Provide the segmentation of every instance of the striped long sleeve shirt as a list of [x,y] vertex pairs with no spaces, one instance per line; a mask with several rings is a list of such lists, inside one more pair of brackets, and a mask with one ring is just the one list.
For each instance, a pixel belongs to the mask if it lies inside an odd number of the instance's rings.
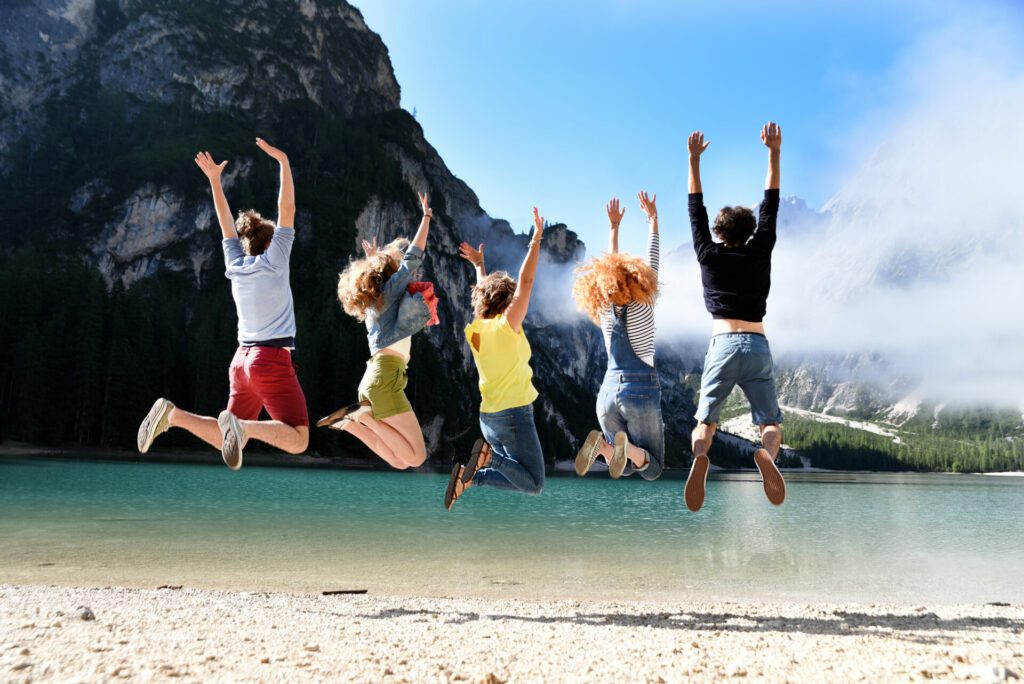
[[[621,315],[623,308],[627,311],[627,332],[631,347],[640,359],[650,366],[654,367],[655,337],[655,326],[654,307],[648,304],[633,302],[623,307],[610,306],[601,316],[601,326],[607,350],[610,354],[611,335],[616,315]],[[658,233],[651,231],[649,235],[648,250],[648,263],[657,274],[660,261],[660,241]]]

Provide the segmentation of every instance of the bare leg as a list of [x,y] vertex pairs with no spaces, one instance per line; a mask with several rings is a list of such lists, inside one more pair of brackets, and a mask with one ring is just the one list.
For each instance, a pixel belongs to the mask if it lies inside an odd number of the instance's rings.
[[[627,450],[627,456],[637,468],[642,467],[647,461],[647,456],[644,450],[630,443]],[[606,462],[610,462],[614,452],[614,446],[610,444],[606,441],[602,440],[601,445],[598,450],[598,454],[604,458]]]
[[267,443],[291,454],[298,454],[304,452],[308,445],[308,426],[301,426],[293,427],[279,421],[240,421],[245,431],[247,439],[255,439]]
[[400,470],[408,468],[406,463],[395,457],[394,453],[372,430],[353,420],[345,420],[342,430],[351,434],[361,441],[384,461],[393,467]]
[[412,455],[406,462],[412,467],[417,467],[423,464],[427,457],[426,448],[422,429],[414,412],[410,411],[387,418],[382,421],[397,431],[405,440],[410,447]]
[[[387,422],[374,419],[371,410],[359,410],[349,416],[365,428],[373,432],[391,451],[395,460],[401,461],[407,465],[420,465],[415,460],[413,445],[396,429]],[[406,415],[414,415],[409,411]],[[393,417],[386,420],[391,421]]]
[[695,459],[698,455],[706,456],[710,448],[716,429],[716,423],[709,423],[699,422],[692,433],[692,448]]
[[627,456],[636,468],[642,468],[648,461],[648,457],[646,451],[630,443],[627,450]]
[[777,458],[781,445],[781,427],[777,424],[768,424],[760,426],[761,432],[762,444],[764,448],[769,454],[773,460]]
[[171,411],[168,421],[172,426],[184,429],[219,450],[222,445],[220,429],[216,418],[196,415],[176,407]]

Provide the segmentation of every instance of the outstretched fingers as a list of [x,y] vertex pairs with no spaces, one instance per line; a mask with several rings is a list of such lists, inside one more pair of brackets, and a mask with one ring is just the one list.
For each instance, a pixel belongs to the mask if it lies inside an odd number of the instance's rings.
[[656,194],[652,197],[645,191],[637,192],[637,197],[639,201],[641,209],[648,217],[649,219],[656,217],[657,213],[656,206]]
[[625,212],[625,207],[620,207],[620,201],[616,198],[612,198],[606,205],[606,212],[613,228],[617,228],[623,217]]
[[695,131],[688,137],[688,147],[691,154],[699,155],[705,151],[710,144],[710,141],[705,141],[705,135],[700,131]]
[[467,242],[461,242],[459,249],[459,253],[461,257],[469,261],[475,265],[480,265],[483,261],[484,244],[482,242],[477,249],[472,248]]
[[432,210],[429,204],[429,193],[417,193],[421,206],[422,211],[424,216],[432,218]]

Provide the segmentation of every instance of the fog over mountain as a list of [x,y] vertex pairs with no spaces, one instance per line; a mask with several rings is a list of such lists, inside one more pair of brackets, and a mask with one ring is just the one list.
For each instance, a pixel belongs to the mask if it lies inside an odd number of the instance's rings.
[[[911,50],[892,72],[889,83],[877,88],[897,102],[875,113],[845,139],[842,146],[853,151],[851,165],[837,193],[816,213],[792,199],[783,202],[766,326],[778,357],[877,355],[886,362],[861,364],[863,379],[893,384],[898,390],[916,384],[918,394],[941,401],[1024,406],[1024,358],[1016,351],[1024,334],[1024,283],[1020,276],[1024,252],[1024,66],[1007,56],[1019,34],[1003,27],[975,24],[936,34]],[[709,322],[700,302],[700,278],[694,263],[663,271],[663,287],[678,301],[695,302],[694,306],[661,305],[658,318],[661,334],[685,339],[705,337]],[[678,257],[693,259],[687,244]],[[785,154],[782,192],[799,191],[785,185]]]

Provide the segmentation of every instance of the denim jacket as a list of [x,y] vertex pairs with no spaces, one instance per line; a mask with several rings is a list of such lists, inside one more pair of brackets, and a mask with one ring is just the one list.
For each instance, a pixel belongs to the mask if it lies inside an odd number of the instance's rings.
[[421,330],[431,318],[431,312],[421,293],[409,294],[407,289],[423,259],[424,251],[415,245],[410,244],[398,269],[382,286],[382,302],[379,308],[368,309],[365,323],[367,328],[370,353],[375,354],[382,349]]

